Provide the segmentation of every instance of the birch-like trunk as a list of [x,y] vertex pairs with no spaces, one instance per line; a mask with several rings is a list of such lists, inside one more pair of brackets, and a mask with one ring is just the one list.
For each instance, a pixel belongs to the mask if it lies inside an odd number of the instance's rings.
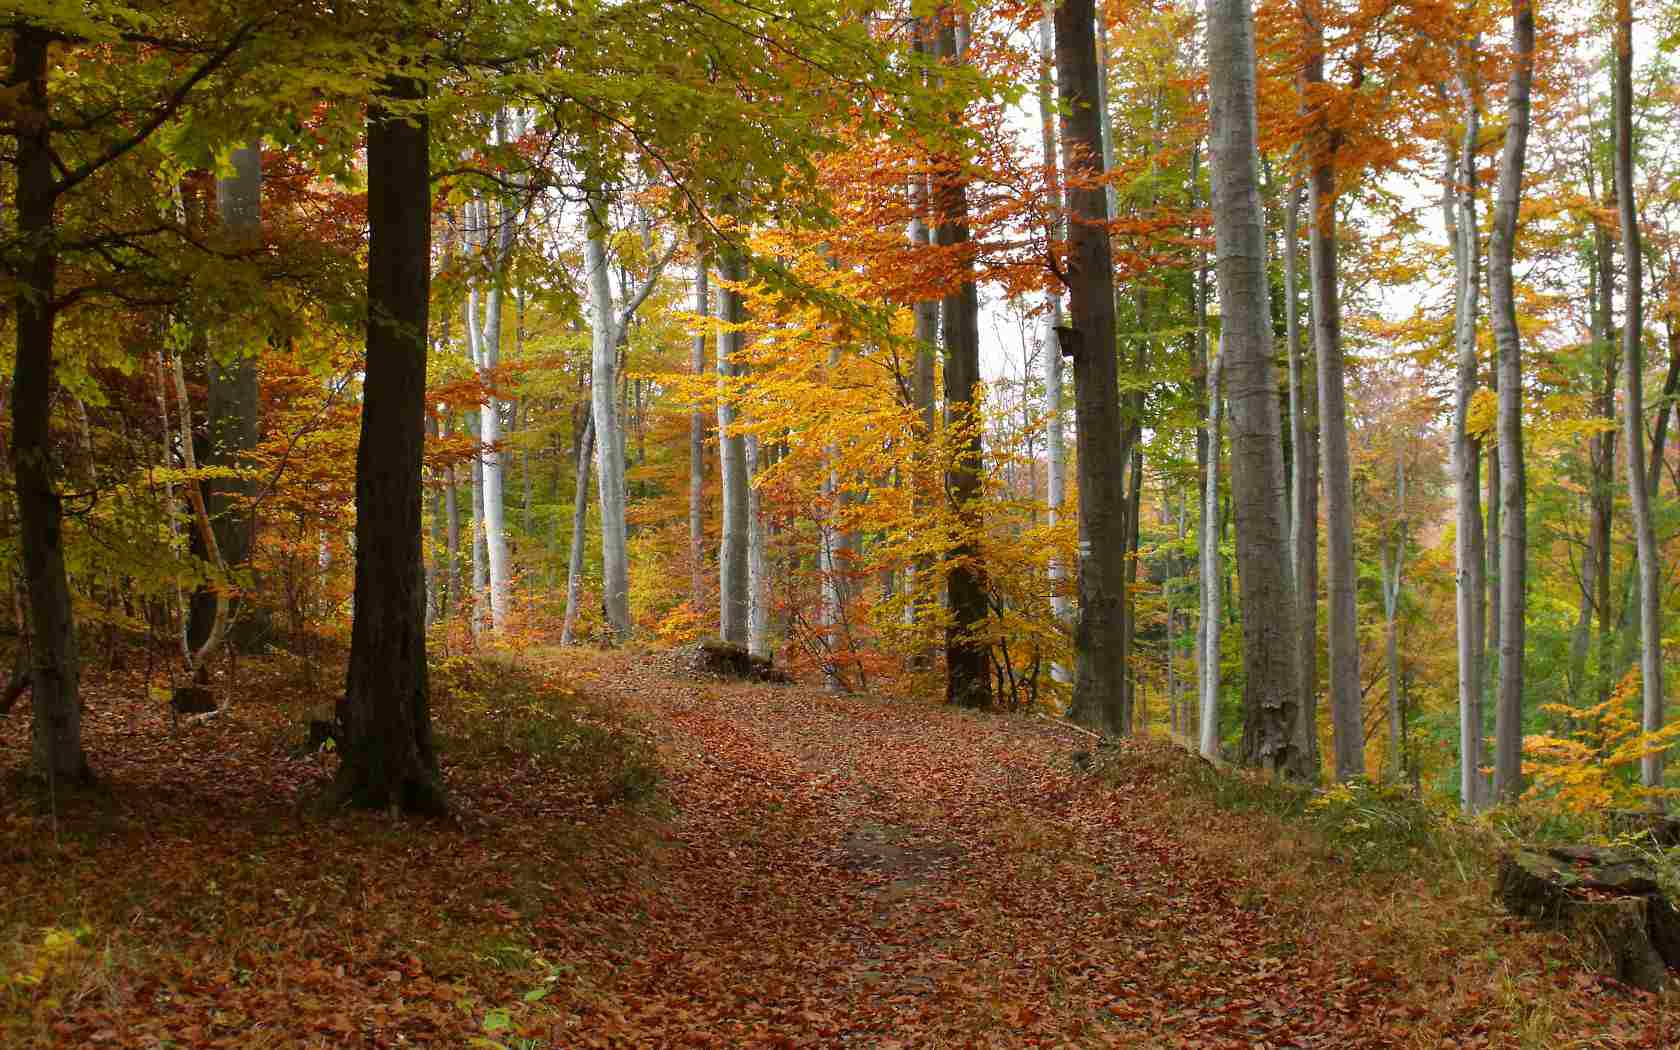
[[592,418],[595,435],[596,465],[602,536],[603,572],[603,607],[615,640],[623,643],[629,636],[627,537],[624,478],[625,474],[624,434],[614,395],[618,388],[618,332],[613,320],[614,303],[606,253],[606,206],[604,198],[592,197],[584,260],[590,297]]
[[[1219,702],[1221,687],[1222,570],[1219,546],[1219,482],[1223,440],[1223,404],[1221,393],[1222,354],[1207,361],[1208,409],[1203,435],[1208,452],[1203,484],[1200,531],[1202,611],[1199,738],[1198,745],[1201,755],[1211,759],[1220,758]],[[1206,350],[1207,342],[1205,324],[1199,338]]]
[[[1615,137],[1614,172],[1626,286],[1622,336],[1627,474],[1639,576],[1642,702],[1642,727],[1647,734],[1661,730],[1665,721],[1662,652],[1662,574],[1647,483],[1644,440],[1643,341],[1643,285],[1640,226],[1635,196],[1633,143],[1632,22],[1631,0],[1616,0],[1614,83]],[[1641,783],[1646,787],[1659,787],[1663,780],[1664,753],[1652,750],[1641,757]]]
[[1495,759],[1493,795],[1500,800],[1516,799],[1522,791],[1521,751],[1526,623],[1526,491],[1521,419],[1522,399],[1522,351],[1514,295],[1513,261],[1529,130],[1534,41],[1533,0],[1513,0],[1512,35],[1514,62],[1507,94],[1507,119],[1489,252],[1490,317],[1499,354],[1498,429],[1501,473],[1500,490],[1501,515],[1499,680],[1495,716]]
[[1259,191],[1256,71],[1253,12],[1249,0],[1209,0],[1207,37],[1213,201],[1218,281],[1223,314],[1221,358],[1231,411],[1232,449],[1231,480],[1242,616],[1245,677],[1242,761],[1297,778],[1312,777],[1304,752],[1295,742],[1299,682],[1296,670],[1295,598],[1283,510],[1284,483],[1277,388],[1273,365],[1263,212]]

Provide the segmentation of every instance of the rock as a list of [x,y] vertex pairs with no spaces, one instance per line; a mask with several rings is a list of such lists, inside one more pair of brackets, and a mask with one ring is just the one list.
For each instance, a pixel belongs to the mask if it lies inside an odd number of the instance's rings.
[[1585,846],[1567,846],[1543,850],[1523,849],[1502,857],[1495,890],[1495,897],[1512,913],[1543,922],[1563,924],[1590,931],[1600,941],[1616,978],[1636,987],[1656,992],[1666,980],[1668,966],[1680,965],[1680,916],[1664,895],[1649,864],[1621,851]]

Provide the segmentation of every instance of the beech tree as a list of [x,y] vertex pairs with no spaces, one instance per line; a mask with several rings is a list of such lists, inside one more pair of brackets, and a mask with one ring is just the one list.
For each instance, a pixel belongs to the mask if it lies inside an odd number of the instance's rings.
[[1278,398],[1272,363],[1263,209],[1260,202],[1253,8],[1246,0],[1208,0],[1208,44],[1211,174],[1219,296],[1222,308],[1221,356],[1231,413],[1232,455],[1231,483],[1244,633],[1244,730],[1240,754],[1244,761],[1298,779],[1312,778],[1306,753],[1297,745],[1298,682],[1295,658],[1295,601],[1283,515],[1283,477]]

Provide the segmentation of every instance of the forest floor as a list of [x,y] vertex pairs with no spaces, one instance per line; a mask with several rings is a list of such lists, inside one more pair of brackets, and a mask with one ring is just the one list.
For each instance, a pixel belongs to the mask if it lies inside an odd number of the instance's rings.
[[[1673,1047],[1680,1044],[1676,1001],[1633,993],[1588,972],[1590,948],[1509,920],[1490,900],[1490,870],[1468,855],[1453,877],[1363,870],[1305,828],[1264,811],[1234,812],[1203,787],[1212,771],[1166,742],[1131,743],[1099,754],[1094,773],[1071,757],[1091,741],[1054,722],[772,685],[729,684],[678,677],[664,654],[537,651],[512,659],[446,662],[436,678],[435,714],[454,819],[423,823],[381,814],[320,814],[308,805],[334,760],[298,751],[300,719],[331,704],[292,664],[247,661],[222,691],[237,698],[224,716],[176,730],[136,673],[89,676],[86,742],[103,787],[70,796],[0,780],[0,1044],[19,1047],[561,1047],[584,1046]],[[0,770],[23,765],[27,718],[0,721]]]

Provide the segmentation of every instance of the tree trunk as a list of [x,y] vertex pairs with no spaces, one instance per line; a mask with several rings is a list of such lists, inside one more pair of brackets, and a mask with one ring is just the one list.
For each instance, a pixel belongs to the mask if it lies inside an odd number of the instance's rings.
[[746,474],[748,481],[747,501],[748,607],[748,650],[751,655],[768,660],[772,654],[770,634],[771,591],[770,567],[767,550],[767,531],[763,512],[761,491],[750,483],[762,467],[760,439],[754,434],[746,437]]
[[1498,428],[1501,478],[1500,633],[1499,687],[1495,715],[1495,767],[1493,793],[1500,800],[1515,799],[1522,791],[1521,753],[1526,619],[1526,499],[1521,417],[1523,391],[1520,335],[1517,326],[1512,267],[1528,139],[1534,39],[1533,0],[1514,0],[1512,19],[1514,64],[1507,96],[1507,123],[1489,251],[1490,314],[1499,355]]
[[1466,75],[1458,82],[1464,108],[1462,145],[1455,154],[1449,139],[1447,223],[1453,241],[1456,277],[1454,334],[1457,363],[1454,416],[1453,461],[1456,478],[1456,602],[1460,747],[1460,802],[1468,813],[1482,806],[1487,786],[1482,773],[1486,603],[1485,556],[1480,498],[1480,442],[1470,435],[1469,415],[1480,372],[1476,335],[1480,273],[1475,171],[1480,122],[1474,91]]
[[[697,408],[690,415],[689,528],[691,571],[690,605],[695,611],[701,607],[706,593],[704,539],[705,414]],[[697,262],[693,306],[694,315],[701,318],[709,317],[708,258],[702,253]],[[693,336],[691,342],[691,373],[697,377],[705,373],[706,329],[700,328]]]
[[[1063,320],[1062,299],[1059,288],[1047,292],[1048,310],[1042,351],[1046,356],[1046,417],[1047,502],[1049,523],[1055,526],[1063,517],[1066,497],[1066,466],[1064,420],[1064,360],[1055,340]],[[1053,208],[1058,217],[1046,231],[1047,241],[1052,243],[1066,236],[1061,217],[1063,203],[1056,152],[1053,64],[1054,52],[1052,5],[1046,0],[1040,17],[1039,34],[1040,75],[1038,88],[1043,162],[1046,167]],[[1048,567],[1052,614],[1060,624],[1068,621],[1072,604],[1066,592],[1067,566],[1061,557],[1051,556]],[[1067,666],[1052,664],[1051,673],[1053,680],[1065,683],[1071,680]]]
[[[740,373],[742,337],[740,331],[721,331],[718,336],[717,367],[723,392],[718,408],[722,502],[722,526],[719,559],[720,597],[720,635],[723,641],[746,646],[749,632],[749,582],[748,547],[749,485],[745,436],[734,430],[737,417],[730,381]],[[742,322],[741,294],[731,287],[720,286],[717,297],[719,322],[729,327]],[[719,275],[725,282],[743,281],[745,268],[738,249],[727,248],[720,257]]]
[[91,782],[93,776],[82,747],[79,690],[80,663],[71,599],[64,560],[61,498],[53,483],[53,455],[50,421],[53,388],[56,269],[54,209],[57,201],[47,93],[50,36],[41,29],[21,28],[14,32],[14,63],[7,84],[22,88],[16,99],[16,201],[19,254],[13,272],[16,283],[14,314],[16,349],[12,387],[12,457],[19,517],[20,555],[27,588],[32,636],[32,763],[35,772],[56,786]]
[[[344,803],[371,808],[401,807],[413,812],[440,813],[446,808],[432,740],[427,677],[421,520],[431,200],[428,122],[409,105],[425,96],[419,80],[391,79],[369,108],[367,145],[369,240],[368,259],[368,322],[362,422],[357,457],[356,557],[352,635],[345,694],[340,705],[343,734],[337,795]],[[386,99],[404,106],[398,113],[385,108]]]
[[[242,347],[233,354],[211,354],[207,364],[208,443],[204,465],[214,467],[238,467],[259,441],[260,403],[256,353]],[[251,252],[261,245],[261,183],[260,142],[233,151],[230,158],[234,174],[215,183],[221,227],[232,251]],[[218,546],[229,571],[247,568],[254,537],[255,519],[249,501],[256,488],[251,478],[205,478],[202,488]],[[194,599],[188,633],[191,646],[200,648],[209,636],[216,602]],[[248,603],[256,588],[244,589],[240,612],[247,628],[239,633],[239,644],[249,644],[266,632],[259,612]]]
[[[445,612],[462,605],[459,594],[460,586],[461,520],[457,466],[453,463],[447,468],[444,495],[444,510],[446,518],[446,536],[447,550],[446,559]],[[446,436],[453,431],[453,414],[446,418],[444,432]]]
[[592,337],[591,376],[592,404],[603,552],[603,604],[616,641],[623,642],[629,637],[627,534],[624,479],[625,467],[623,423],[614,396],[618,386],[618,336],[605,247],[606,204],[604,198],[592,194],[590,225],[585,244],[585,266],[588,273]]
[[[947,424],[958,433],[955,454],[946,472],[945,487],[963,533],[949,555],[946,577],[951,616],[946,632],[947,702],[963,707],[984,708],[991,704],[989,647],[979,637],[988,616],[988,601],[976,537],[981,528],[983,478],[982,439],[976,388],[980,384],[978,294],[967,260],[959,289],[942,299],[941,322],[945,357],[944,388]],[[937,245],[959,249],[969,242],[965,176],[957,172],[937,177],[932,195],[940,221],[934,234]],[[954,65],[963,62],[954,26],[947,21],[938,32],[936,53]]]
[[[1608,629],[1608,619],[1603,614],[1609,597],[1608,561],[1612,542],[1615,434],[1603,431],[1588,439],[1590,528],[1580,570],[1580,591],[1577,620],[1571,639],[1569,682],[1572,703],[1581,704],[1587,690],[1587,669],[1595,610],[1599,612],[1599,621]],[[1595,225],[1588,283],[1593,352],[1599,366],[1596,414],[1614,424],[1616,409],[1615,394],[1616,358],[1610,315],[1613,293],[1613,259],[1609,233]],[[1608,696],[1609,651],[1602,649],[1596,678],[1601,690],[1600,702]],[[1589,193],[1597,201],[1598,197],[1590,186],[1593,163],[1589,156]]]
[[568,565],[566,609],[562,626],[561,645],[571,645],[574,639],[576,623],[580,606],[586,536],[590,469],[594,453],[594,427],[592,414],[585,414],[576,465],[572,527]]
[[1398,519],[1393,536],[1385,545],[1382,562],[1382,582],[1385,619],[1386,669],[1388,700],[1388,717],[1390,733],[1388,771],[1390,778],[1398,782],[1404,773],[1402,742],[1404,730],[1399,692],[1398,605],[1402,586],[1407,537],[1407,520],[1405,510],[1406,483],[1403,449],[1396,452],[1396,476]]
[[[1642,726],[1646,733],[1656,733],[1664,724],[1662,644],[1662,571],[1655,535],[1645,461],[1643,371],[1643,285],[1639,219],[1635,201],[1632,113],[1632,25],[1631,0],[1616,0],[1614,83],[1615,135],[1615,182],[1626,282],[1622,342],[1626,411],[1626,461],[1639,576],[1642,696]],[[1654,750],[1642,756],[1641,783],[1648,788],[1662,784],[1664,754]]]
[[1068,237],[1067,278],[1072,329],[1061,332],[1063,353],[1073,357],[1080,530],[1079,612],[1074,634],[1075,674],[1069,717],[1100,732],[1125,734],[1131,721],[1125,708],[1123,614],[1127,512],[1122,485],[1124,428],[1118,396],[1112,254],[1107,228],[1108,212],[1104,189],[1093,184],[1102,147],[1101,116],[1096,108],[1098,76],[1093,0],[1064,0],[1055,15],[1062,166],[1067,175]]
[[482,238],[489,241],[491,287],[485,295],[485,309],[481,327],[477,314],[479,291],[474,287],[469,297],[469,315],[477,329],[477,364],[480,383],[493,388],[480,411],[480,440],[483,451],[483,512],[489,611],[492,632],[499,634],[506,626],[510,595],[509,558],[505,512],[505,471],[501,441],[501,402],[493,391],[495,372],[499,366],[503,305],[502,277],[512,248],[514,229],[510,205],[497,206],[495,226],[491,228],[492,205],[481,201],[478,206]]
[[[1207,422],[1200,436],[1207,448],[1203,485],[1200,529],[1202,612],[1202,638],[1199,752],[1210,760],[1220,758],[1219,704],[1221,688],[1221,638],[1223,614],[1222,570],[1218,526],[1219,483],[1223,441],[1223,401],[1221,392],[1224,357],[1222,352],[1217,359],[1209,358],[1206,369],[1208,394]],[[1206,350],[1205,323],[1200,337]],[[1205,281],[1201,306],[1205,307]]]
[[[1335,155],[1340,137],[1321,112],[1315,116],[1308,200],[1312,221],[1309,245],[1312,314],[1318,388],[1318,406],[1326,524],[1328,686],[1333,736],[1334,774],[1338,781],[1354,780],[1365,775],[1359,662],[1357,574],[1353,540],[1352,483],[1345,400],[1335,202]],[[1323,25],[1309,18],[1308,58],[1303,79],[1308,86],[1325,83]]]
[[1250,0],[1209,0],[1208,49],[1213,201],[1219,292],[1223,309],[1222,354],[1231,412],[1232,448],[1231,488],[1234,507],[1245,669],[1242,761],[1297,778],[1312,777],[1306,754],[1296,743],[1299,680],[1296,669],[1295,602],[1283,516],[1283,474],[1277,389],[1272,362],[1263,212],[1259,195],[1254,24]]
[[1314,780],[1321,766],[1317,730],[1317,626],[1318,470],[1316,413],[1314,388],[1305,381],[1305,351],[1299,325],[1298,304],[1299,223],[1301,206],[1301,188],[1298,183],[1290,187],[1285,220],[1285,320],[1289,359],[1290,417],[1293,482],[1291,486],[1292,508],[1290,519],[1298,623],[1296,655],[1299,681],[1296,745],[1304,751],[1304,763],[1314,772]]

